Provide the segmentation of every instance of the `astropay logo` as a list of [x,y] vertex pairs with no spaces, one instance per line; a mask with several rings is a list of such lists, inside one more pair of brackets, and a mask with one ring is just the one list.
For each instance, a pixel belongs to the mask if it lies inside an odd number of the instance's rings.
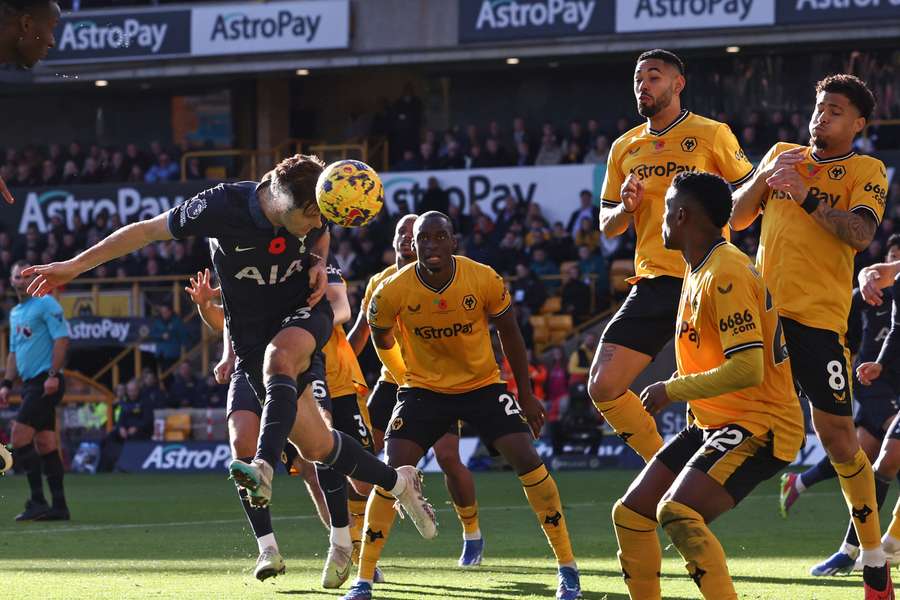
[[231,458],[231,453],[228,444],[220,444],[211,449],[193,449],[181,444],[171,444],[169,445],[157,445],[141,465],[141,470],[207,470],[224,469]]
[[210,35],[210,41],[234,41],[279,38],[289,37],[302,39],[308,43],[313,41],[319,29],[322,19],[322,15],[316,15],[297,13],[290,10],[279,10],[275,15],[253,16],[246,13],[236,12],[219,15],[216,19]]
[[65,21],[59,40],[59,51],[93,51],[116,50],[136,47],[154,54],[158,53],[165,42],[168,24],[164,23],[144,23],[136,18],[126,18],[120,23],[107,23],[101,24],[89,19],[82,19],[75,21]]
[[578,31],[584,31],[589,25],[596,6],[596,0],[539,0],[530,2],[513,0],[483,0],[476,22],[476,30],[496,30],[538,27],[549,27],[562,25],[573,27]]

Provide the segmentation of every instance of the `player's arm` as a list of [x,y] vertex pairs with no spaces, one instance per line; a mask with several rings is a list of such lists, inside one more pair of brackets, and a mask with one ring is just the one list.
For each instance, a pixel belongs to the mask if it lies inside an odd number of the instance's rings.
[[[635,201],[635,193],[639,182],[635,176],[630,176],[627,182],[621,164],[619,145],[617,140],[609,154],[606,172],[601,192],[601,205],[599,221],[600,229],[605,236],[614,237],[622,234],[627,230],[633,219],[633,214],[639,205],[639,201]],[[638,182],[628,185],[629,181]],[[629,193],[625,196],[626,186]]]
[[502,349],[508,361],[516,383],[518,392],[518,399],[529,425],[535,436],[539,435],[545,420],[545,413],[543,408],[533,395],[529,373],[529,369],[525,344],[515,316],[515,310],[511,305],[507,310],[491,319],[498,332]]
[[807,193],[803,197],[807,198],[802,204],[807,211],[814,206],[810,213],[814,220],[824,229],[859,252],[865,250],[871,243],[875,235],[878,225],[876,219],[868,212],[846,211],[834,208]]
[[571,353],[568,362],[568,371],[570,375],[588,375],[589,369],[580,366],[578,353],[577,350]]
[[329,250],[331,237],[329,229],[326,227],[324,231],[316,240],[310,252],[314,259],[309,271],[310,293],[307,304],[311,307],[318,303],[325,294],[328,283],[328,279],[326,267],[329,256]]
[[196,305],[201,318],[205,324],[215,331],[223,331],[225,321],[223,308],[213,301],[221,298],[221,288],[211,286],[211,275],[208,268],[189,279],[190,285],[184,288],[185,292],[189,295]]
[[880,306],[883,302],[883,294],[881,290],[892,285],[895,279],[900,273],[900,261],[888,263],[877,263],[869,266],[862,269],[858,275],[858,279],[859,289],[863,299],[869,304],[875,306]]
[[847,345],[852,355],[857,354],[862,338],[862,316],[865,304],[859,288],[853,290],[851,302],[851,306],[848,318],[847,332],[845,336]]
[[[900,364],[900,298],[894,296],[892,310],[892,321],[890,330],[883,342],[878,356],[875,362],[862,363],[857,369],[857,377],[862,384],[870,385],[872,381],[880,377],[884,368],[896,373]],[[894,293],[900,294],[900,282],[894,280],[893,289]]]
[[10,351],[7,356],[6,367],[3,381],[0,384],[0,408],[5,408],[8,404],[8,397],[11,392],[14,382],[18,375],[16,361],[16,356],[14,351]]
[[373,343],[378,357],[391,374],[395,381],[401,384],[405,381],[407,368],[401,352],[400,346],[395,339],[394,330],[399,309],[393,297],[395,292],[390,279],[381,283],[368,304],[367,318],[371,333]]
[[733,208],[729,223],[731,228],[736,231],[744,230],[753,223],[761,212],[762,204],[770,190],[761,171],[757,171],[748,182],[734,191],[732,195]]
[[347,292],[347,285],[343,282],[338,283],[329,283],[326,292],[326,297],[331,304],[334,316],[334,325],[339,326],[349,321],[352,315]]
[[153,218],[127,225],[117,230],[96,244],[69,260],[42,265],[31,266],[23,270],[22,275],[26,277],[36,274],[35,278],[28,287],[28,293],[37,296],[44,296],[53,289],[67,283],[79,275],[100,265],[140,249],[153,242],[174,239],[167,225],[168,213],[164,213]]
[[347,337],[350,344],[355,354],[359,356],[363,350],[370,336],[370,328],[365,316],[366,309],[365,302],[363,302],[355,322],[352,327]]

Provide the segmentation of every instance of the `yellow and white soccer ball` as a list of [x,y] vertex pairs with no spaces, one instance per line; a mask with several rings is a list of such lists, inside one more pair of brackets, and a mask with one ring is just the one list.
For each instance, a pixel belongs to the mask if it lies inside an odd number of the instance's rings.
[[329,220],[344,227],[361,227],[370,223],[384,206],[384,193],[382,183],[376,171],[364,162],[355,160],[341,160],[328,165],[319,177],[316,186],[316,199],[321,213]]
[[0,444],[0,476],[5,475],[7,471],[11,469],[13,465],[13,458],[11,453],[7,447],[3,444]]

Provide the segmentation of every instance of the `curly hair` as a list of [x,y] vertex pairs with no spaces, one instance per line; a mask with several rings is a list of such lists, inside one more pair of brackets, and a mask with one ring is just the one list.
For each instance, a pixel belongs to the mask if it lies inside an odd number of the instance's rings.
[[874,95],[863,80],[851,74],[833,74],[816,83],[816,93],[824,92],[844,95],[857,110],[867,122],[873,113],[876,103]]
[[276,196],[291,198],[292,205],[288,208],[305,210],[311,205],[316,203],[315,189],[318,178],[324,169],[325,163],[315,155],[296,154],[279,162],[271,173],[271,189]]

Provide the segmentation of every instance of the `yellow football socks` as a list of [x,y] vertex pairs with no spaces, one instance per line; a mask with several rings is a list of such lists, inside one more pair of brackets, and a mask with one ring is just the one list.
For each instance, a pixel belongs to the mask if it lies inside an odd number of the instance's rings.
[[609,402],[595,402],[595,406],[620,437],[640,455],[645,461],[649,461],[663,445],[663,440],[657,430],[655,420],[643,407],[638,396],[628,389],[624,394]]
[[851,461],[844,463],[832,463],[839,477],[839,481],[863,551],[877,549],[881,546],[879,517],[876,498],[874,473],[870,462],[863,450],[859,449]]
[[369,497],[366,509],[366,516],[363,541],[358,574],[359,579],[371,582],[374,578],[374,573],[383,548],[395,520],[396,514],[394,507],[395,499],[386,491],[376,486]]
[[629,508],[619,500],[613,507],[612,516],[619,548],[618,558],[631,600],[661,600],[660,575],[662,554],[657,531],[657,522],[636,512]]
[[352,560],[354,564],[358,564],[361,550],[361,540],[365,517],[367,499],[350,499],[348,502],[348,508],[350,516],[350,533],[353,546]]
[[553,550],[558,562],[562,566],[574,566],[574,557],[565,519],[563,515],[560,497],[555,482],[543,464],[537,468],[519,477],[529,503],[537,517]]
[[465,539],[470,540],[480,539],[481,535],[479,523],[478,506],[477,501],[474,505],[465,507],[453,504],[459,520],[463,527],[463,534]]

